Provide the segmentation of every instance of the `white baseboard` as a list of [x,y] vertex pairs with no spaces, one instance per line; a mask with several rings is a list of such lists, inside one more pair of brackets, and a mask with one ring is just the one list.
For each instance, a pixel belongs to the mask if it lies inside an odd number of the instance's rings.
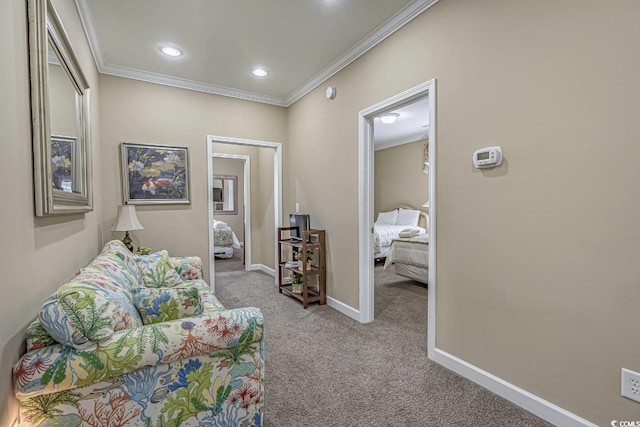
[[360,321],[360,312],[356,309],[341,302],[331,297],[327,296],[327,305],[332,308],[336,310],[357,321]]
[[248,271],[261,271],[275,278],[276,274],[275,270],[268,267],[262,264],[251,264],[246,267],[247,272]]
[[596,425],[562,408],[508,382],[444,351],[436,348],[434,361],[506,399],[556,426],[563,427],[597,427]]

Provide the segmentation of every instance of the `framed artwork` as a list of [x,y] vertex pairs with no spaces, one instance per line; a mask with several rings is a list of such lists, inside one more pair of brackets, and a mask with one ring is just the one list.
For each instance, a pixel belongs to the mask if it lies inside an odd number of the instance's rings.
[[53,189],[60,190],[69,193],[74,193],[74,177],[77,172],[74,166],[77,162],[75,151],[76,138],[51,135],[51,159],[52,185]]
[[190,204],[189,177],[189,163],[188,148],[172,146],[121,143],[120,150],[122,164],[123,186],[123,198],[125,204]]

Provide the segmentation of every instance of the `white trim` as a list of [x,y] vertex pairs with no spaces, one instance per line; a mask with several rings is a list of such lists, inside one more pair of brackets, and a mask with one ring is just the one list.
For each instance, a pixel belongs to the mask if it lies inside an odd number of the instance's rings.
[[567,427],[598,427],[594,424],[574,414],[500,378],[440,349],[435,349],[435,361],[460,375],[474,382],[537,416],[556,426]]
[[[212,188],[212,176],[213,172],[211,162],[213,148],[212,145],[214,142],[234,145],[253,146],[265,148],[269,148],[274,150],[274,211],[274,266],[278,265],[277,229],[282,223],[282,144],[277,142],[264,141],[221,136],[211,135],[207,135],[208,171],[208,179],[211,180],[208,188]],[[214,279],[215,270],[211,258],[212,254],[210,254],[210,280],[213,291],[215,290]],[[209,224],[213,224],[213,210],[211,198],[211,191],[208,195],[209,202],[208,210],[210,211]],[[209,252],[213,247],[213,233],[211,229],[210,235]],[[248,209],[245,213],[245,220],[250,224],[250,212]],[[251,180],[247,178],[245,173],[245,190],[248,190],[247,183]],[[246,262],[246,269],[249,270],[251,266],[250,262]],[[249,245],[245,250],[245,254],[251,249]],[[245,195],[249,194],[249,191],[245,191]]]
[[155,73],[111,64],[105,62],[101,41],[96,30],[95,22],[89,0],[76,0],[76,4],[97,68],[100,73],[207,93],[263,103],[280,106],[288,107],[307,94],[391,35],[437,2],[439,0],[414,0],[408,4],[366,36],[337,59],[296,89],[285,98],[253,92]]
[[88,0],[75,0],[76,5],[82,25],[88,40],[90,49],[99,72],[102,72],[104,66],[102,44],[96,30],[94,17],[92,8]]
[[223,96],[256,102],[279,106],[286,106],[285,102],[282,98],[274,96],[222,86],[161,74],[157,73],[109,64],[104,64],[100,71],[104,74],[127,78],[174,87]]
[[373,322],[373,290],[370,284],[374,281],[373,269],[374,265],[372,240],[373,226],[369,218],[373,218],[373,200],[370,196],[373,192],[373,152],[372,148],[373,128],[372,118],[367,119],[362,110],[359,114],[359,153],[358,157],[359,167],[359,254],[359,322],[364,323]]
[[247,266],[246,270],[249,271],[260,271],[265,273],[273,277],[276,277],[276,271],[273,269],[268,267],[263,264],[252,264]]
[[360,319],[360,312],[356,309],[334,298],[327,296],[327,305],[332,308],[349,317],[357,321],[361,320]]
[[428,346],[428,357],[433,359],[434,355],[436,334],[436,249],[436,175],[436,115],[436,80],[432,79],[380,102],[359,112],[359,255],[359,298],[360,322],[365,323],[373,321],[374,315],[374,274],[373,251],[373,235],[372,231],[374,214],[373,209],[373,158],[373,118],[380,113],[391,108],[397,108],[421,98],[428,97],[429,101],[429,156],[430,160],[429,188],[430,214],[428,290],[428,330],[427,334]]

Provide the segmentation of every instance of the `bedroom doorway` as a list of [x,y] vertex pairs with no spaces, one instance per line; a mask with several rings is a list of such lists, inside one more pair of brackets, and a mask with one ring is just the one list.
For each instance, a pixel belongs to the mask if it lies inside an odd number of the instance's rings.
[[435,126],[435,80],[431,80],[387,99],[359,112],[359,215],[360,219],[359,230],[359,273],[359,293],[359,320],[364,323],[372,322],[374,318],[374,267],[374,235],[373,224],[375,216],[374,203],[375,186],[374,177],[374,152],[374,133],[375,121],[386,113],[391,113],[422,100],[428,105],[428,138],[427,150],[425,154],[428,163],[426,167],[429,177],[429,192],[425,194],[429,203],[421,206],[429,215],[428,252],[428,277],[427,298],[428,302],[427,339],[428,357],[434,359],[435,339],[436,255],[435,239],[436,235],[436,201],[435,178],[436,167],[435,162],[436,149]]
[[[219,202],[214,202],[214,175],[218,175],[214,168],[214,158],[226,158],[243,160],[244,202],[243,222],[246,228],[244,237],[245,243],[245,270],[260,270],[274,277],[275,282],[275,266],[277,262],[276,243],[277,227],[281,225],[282,209],[282,144],[275,142],[263,141],[208,135],[207,140],[207,157],[208,195],[207,199],[209,247],[209,273],[211,288],[215,293],[214,220],[214,204]],[[252,208],[252,190],[255,197],[260,192],[269,192],[269,199],[265,205],[269,205],[267,210],[261,209],[262,205],[254,202]],[[273,181],[268,177],[260,177],[256,169],[260,164],[269,175],[273,170]],[[257,214],[261,214],[257,230],[253,225],[254,218]],[[250,185],[253,178],[254,186]],[[273,245],[268,244],[272,239]],[[257,246],[257,242],[263,244]]]
[[250,219],[251,205],[251,157],[247,155],[224,153],[213,153],[213,186],[208,190],[212,193],[214,214],[213,224],[215,230],[212,262],[214,263],[224,260],[224,270],[246,270],[247,266],[251,265],[251,223]]

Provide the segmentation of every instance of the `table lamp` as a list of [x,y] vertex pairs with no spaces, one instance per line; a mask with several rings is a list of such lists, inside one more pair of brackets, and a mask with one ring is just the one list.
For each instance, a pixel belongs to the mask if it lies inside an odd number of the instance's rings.
[[143,230],[143,227],[137,217],[134,205],[120,205],[118,208],[118,213],[116,221],[114,225],[111,229],[111,231],[125,231],[125,235],[122,241],[129,250],[133,252],[132,240],[129,235],[129,231]]

